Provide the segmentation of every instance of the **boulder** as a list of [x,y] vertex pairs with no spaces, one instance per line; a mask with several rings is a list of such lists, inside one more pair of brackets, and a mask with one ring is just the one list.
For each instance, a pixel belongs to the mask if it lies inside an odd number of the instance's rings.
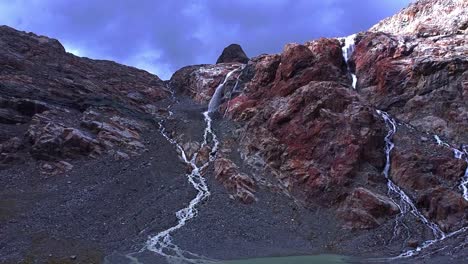
[[215,178],[220,181],[232,196],[233,197],[238,199],[244,203],[248,204],[256,201],[255,193],[256,185],[254,180],[247,175],[243,173],[239,172],[239,168],[235,163],[228,159],[219,157],[215,160],[214,167]]
[[349,229],[367,229],[374,228],[383,223],[386,219],[390,218],[399,212],[397,205],[387,197],[383,195],[377,194],[363,187],[359,187],[354,189],[350,196],[348,196],[338,211],[340,216],[344,222],[343,227]]
[[32,156],[38,159],[47,160],[53,160],[62,157],[68,157],[72,158],[81,155],[88,155],[95,152],[100,152],[101,147],[98,141],[89,133],[85,131],[58,123],[54,117],[60,114],[48,111],[42,114],[36,114],[33,118],[32,123],[28,130],[26,135],[32,146],[30,151]]
[[67,172],[73,169],[73,165],[68,162],[61,160],[63,161],[49,162],[44,162],[40,167],[40,171],[42,174],[54,176],[57,175],[62,175]]

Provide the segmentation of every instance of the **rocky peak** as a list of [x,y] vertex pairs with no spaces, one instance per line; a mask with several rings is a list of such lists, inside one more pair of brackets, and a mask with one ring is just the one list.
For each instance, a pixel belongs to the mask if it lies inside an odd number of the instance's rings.
[[231,44],[225,48],[219,58],[218,58],[216,63],[230,63],[234,62],[247,63],[249,59],[239,44]]
[[13,52],[19,55],[26,55],[30,54],[32,50],[31,48],[35,48],[34,51],[37,51],[32,55],[37,55],[38,51],[47,51],[47,53],[65,54],[65,49],[58,40],[54,39],[44,36],[37,35],[33,33],[22,32],[10,27],[4,25],[0,27],[0,44],[5,51]]
[[407,35],[416,35],[425,37],[430,36],[452,34],[466,34],[468,25],[468,1],[464,0],[420,0],[411,4],[393,16],[385,19],[372,27],[369,31],[379,31],[396,35],[400,34]]

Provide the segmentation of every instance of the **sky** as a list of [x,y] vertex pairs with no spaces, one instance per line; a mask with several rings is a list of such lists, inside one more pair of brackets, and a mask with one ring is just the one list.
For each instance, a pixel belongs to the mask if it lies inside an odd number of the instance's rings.
[[183,66],[206,63],[215,63],[223,48],[232,43],[240,44],[249,57],[267,53],[280,53],[285,44],[293,42],[301,43],[321,37],[340,37],[366,30],[385,17],[391,16],[410,3],[410,0],[132,0],[0,0],[0,25],[7,25],[14,28],[58,39],[68,51],[76,55],[97,59],[106,59],[144,69],[157,75],[163,79],[169,79],[173,72]]

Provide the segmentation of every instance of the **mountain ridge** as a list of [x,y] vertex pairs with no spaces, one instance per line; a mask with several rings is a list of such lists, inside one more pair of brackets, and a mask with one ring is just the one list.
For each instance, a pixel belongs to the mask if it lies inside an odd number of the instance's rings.
[[[247,59],[240,46],[217,64],[192,65],[179,69],[167,82],[145,71],[111,62],[78,57],[68,53],[57,40],[0,26],[0,178],[4,184],[0,191],[0,230],[9,241],[1,246],[0,262],[89,263],[128,263],[130,256],[149,263],[165,263],[172,258],[156,247],[165,247],[158,237],[184,218],[184,226],[169,236],[174,244],[165,250],[182,254],[181,262],[194,261],[201,255],[211,258],[228,259],[277,255],[299,255],[329,252],[361,258],[397,257],[401,263],[446,263],[467,258],[468,196],[464,188],[468,183],[468,41],[465,36],[467,16],[465,1],[420,0],[366,31],[355,34],[351,56],[344,58],[342,39],[322,38],[301,44],[287,44],[280,54],[265,54]],[[212,196],[193,207],[197,213],[173,216],[196,195],[197,190],[208,188]],[[204,112],[216,93],[220,105],[213,113]],[[442,10],[449,15],[444,21],[427,20]],[[148,235],[157,240],[148,247]],[[358,77],[355,88],[351,73]],[[197,181],[206,181],[208,185],[196,185]]]

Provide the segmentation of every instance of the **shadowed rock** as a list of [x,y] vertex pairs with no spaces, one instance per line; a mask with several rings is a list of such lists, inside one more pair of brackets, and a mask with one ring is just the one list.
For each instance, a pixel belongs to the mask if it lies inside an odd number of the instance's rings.
[[231,44],[225,48],[219,58],[218,58],[216,63],[233,63],[231,62],[247,63],[249,59],[239,44]]

